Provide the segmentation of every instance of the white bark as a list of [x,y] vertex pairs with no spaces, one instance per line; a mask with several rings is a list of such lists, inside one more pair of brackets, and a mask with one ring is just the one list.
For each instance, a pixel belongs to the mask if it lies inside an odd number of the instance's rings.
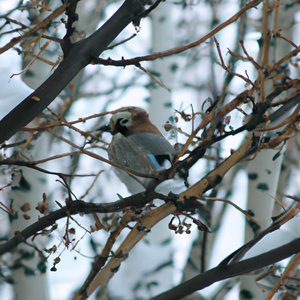
[[[37,202],[42,200],[42,193],[47,191],[47,181],[45,175],[29,169],[16,167],[11,170],[13,179],[12,189],[5,194],[6,201],[11,202],[16,218],[12,221],[10,230],[12,235],[17,231],[21,230],[37,220],[38,216],[38,212],[35,208]],[[36,275],[25,275],[23,267],[13,270],[12,275],[14,282],[13,289],[16,300],[48,299],[48,293],[46,276],[38,271],[37,266],[40,261],[39,255],[35,255],[29,259],[22,259],[21,263],[28,268],[28,273],[33,273]],[[1,55],[1,60],[2,72],[0,78],[3,100],[1,103],[1,118],[10,111],[23,97],[28,95],[31,91],[18,76],[8,79],[13,72],[18,72],[20,68],[20,61],[18,56],[10,51]],[[23,149],[22,155],[15,158],[21,159],[33,157],[37,159],[45,154],[41,151],[41,145],[45,145],[41,139],[38,139],[30,151]],[[16,258],[20,257],[19,252],[23,249],[32,253],[36,251],[34,249],[25,245],[20,245],[14,253],[12,254],[10,264],[14,262]],[[29,211],[23,211],[20,209],[27,202],[31,208]],[[42,247],[38,237],[33,242],[40,247]],[[25,221],[23,215],[30,219]],[[20,151],[24,145],[17,150]],[[16,139],[20,138],[20,134]],[[23,139],[26,136],[22,135]]]
[[[42,202],[42,195],[44,192],[47,196],[48,191],[47,180],[47,175],[32,169],[19,167],[21,168],[14,168],[12,173],[13,179],[13,183],[11,191],[7,195],[7,199],[12,202],[12,206],[15,216],[11,223],[11,231],[12,235],[17,231],[21,231],[32,223],[37,221],[40,214],[35,208],[39,202]],[[41,273],[37,266],[42,262],[42,259],[32,247],[22,244],[13,253],[12,258],[12,262],[20,258],[20,253],[23,251],[34,254],[28,259],[22,259],[21,262],[25,267],[18,268],[12,271],[12,277],[14,281],[13,289],[14,289],[15,300],[49,299],[49,294],[47,277],[46,273]],[[21,160],[23,159],[36,160],[47,156],[49,149],[49,145],[48,136],[43,135],[36,138],[27,148],[23,149],[24,145],[15,150],[18,151],[17,158]],[[36,237],[33,242],[29,239],[28,242],[35,245],[41,250],[46,246],[44,238]],[[21,133],[16,136],[15,140],[20,140],[28,138],[28,134]],[[29,88],[19,82],[19,89],[27,90]],[[31,206],[29,211],[23,210],[26,205]],[[33,274],[25,274],[26,267]]]
[[[47,179],[45,175],[33,170],[24,168],[20,168],[14,172],[14,176],[18,177],[16,184],[8,195],[8,197],[12,202],[12,208],[17,215],[16,219],[12,221],[11,227],[12,233],[24,229],[32,223],[38,220],[38,216],[40,215],[36,209],[37,203],[42,201],[42,194],[47,192]],[[12,272],[12,276],[14,281],[14,286],[15,300],[49,299],[48,285],[46,273],[39,273],[38,265],[41,261],[41,259],[33,248],[25,245],[20,245],[12,256],[14,261],[20,257],[20,251],[24,251],[35,254],[29,259],[22,259],[22,264],[23,264],[34,272],[34,275],[27,275],[24,273],[25,269],[21,268],[17,269]],[[37,237],[33,242],[29,239],[28,243],[36,245],[41,250],[45,247],[44,238]],[[21,209],[23,205],[26,205],[29,204],[31,209],[25,212]],[[38,152],[43,150],[39,147],[35,147]],[[40,144],[46,142],[39,139]],[[26,221],[25,216],[30,219]]]
[[[260,230],[264,229],[270,225],[272,221],[271,219],[273,212],[275,199],[277,192],[284,152],[285,152],[285,148],[283,148],[279,157],[274,161],[274,155],[278,153],[279,149],[275,150],[264,150],[257,154],[255,158],[248,164],[248,173],[249,177],[248,190],[248,200],[247,209],[252,210],[256,219],[260,225]],[[292,34],[294,15],[296,11],[294,5],[289,9],[284,7],[289,1],[280,1],[278,24],[278,29],[286,38],[291,38]],[[262,289],[260,289],[255,280],[256,276],[254,275],[247,276],[243,276],[241,280],[241,292],[240,299],[249,299],[249,293],[253,299],[261,300],[265,299],[266,295]],[[278,38],[270,42],[269,63],[272,64],[290,51],[290,45],[286,42]],[[245,241],[248,241],[253,238],[253,231],[247,224],[245,235]],[[270,31],[273,29],[274,15],[274,10],[269,20]],[[270,83],[269,81],[265,87],[267,95],[272,90],[273,86],[268,86]]]
[[[168,117],[172,115],[173,111],[172,106],[172,96],[171,89],[172,89],[175,76],[172,70],[172,65],[174,62],[174,58],[170,57],[153,61],[151,68],[160,75],[159,78],[167,88],[163,88],[157,84],[152,88],[150,88],[151,97],[150,98],[149,108],[150,118],[155,125],[163,132],[165,132],[163,126],[168,119]],[[159,9],[155,10],[152,15],[152,49],[154,53],[156,52],[170,49],[174,47],[173,29],[175,25],[172,19],[172,9],[173,4],[168,1],[161,3]]]

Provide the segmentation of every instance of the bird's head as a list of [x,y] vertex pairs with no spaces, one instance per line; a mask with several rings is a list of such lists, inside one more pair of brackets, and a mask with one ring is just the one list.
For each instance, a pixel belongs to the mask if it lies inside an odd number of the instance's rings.
[[156,127],[150,120],[148,113],[144,109],[137,107],[129,106],[131,107],[125,107],[118,110],[113,114],[110,120],[108,127],[105,128],[109,131],[114,135],[121,132],[124,136],[128,136],[135,133],[146,132],[150,132],[156,134],[161,135],[160,131]]

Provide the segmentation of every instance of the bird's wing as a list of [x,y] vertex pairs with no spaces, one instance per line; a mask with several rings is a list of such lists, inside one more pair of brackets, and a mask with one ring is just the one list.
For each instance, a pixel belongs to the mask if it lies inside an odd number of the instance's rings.
[[120,165],[132,170],[137,171],[141,173],[148,174],[152,174],[155,172],[155,168],[153,168],[147,157],[147,154],[140,146],[135,143],[137,142],[128,138],[119,133],[114,135],[112,140],[108,149],[108,155],[110,160]]
[[[163,161],[168,160],[172,162],[176,153],[174,149],[168,141],[164,137],[150,133],[139,133],[133,134],[128,137],[126,137],[120,133],[115,134],[113,137],[108,150],[108,155],[110,160],[133,171],[149,175],[158,175],[156,173],[164,168]],[[139,185],[136,181],[125,172],[121,170],[116,170],[116,173],[121,180],[126,184],[130,192],[135,193],[144,190],[144,187],[151,185],[154,179],[138,177],[143,184],[143,186]]]
[[[156,134],[143,132],[144,133],[136,133],[126,137],[131,141],[138,147],[140,151],[142,151],[148,155],[149,160],[151,160],[154,167],[155,162],[161,169],[164,160],[168,160],[172,163],[176,153],[175,149],[172,146],[164,137]],[[156,162],[153,161],[155,158]]]
[[166,159],[172,162],[176,154],[175,150],[167,140],[162,136],[151,133],[136,133],[126,137],[119,133],[113,137],[108,150],[109,158],[113,161],[121,165],[131,169],[137,171],[147,174],[152,174],[156,171],[160,170],[165,167],[163,164]]
[[[108,155],[110,160],[114,162],[131,170],[148,175],[156,175],[157,171],[155,167],[153,167],[147,156],[148,154],[141,150],[141,148],[136,145],[135,142],[122,135],[121,133],[117,133],[113,138],[108,149]],[[142,177],[137,177],[141,185],[131,176],[124,171],[119,169],[115,169],[116,174],[127,187],[130,192],[134,194],[142,191],[152,182],[152,178]]]

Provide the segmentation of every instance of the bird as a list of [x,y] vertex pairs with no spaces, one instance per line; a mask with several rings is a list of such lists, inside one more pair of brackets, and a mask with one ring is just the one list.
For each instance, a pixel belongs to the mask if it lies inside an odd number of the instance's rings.
[[143,108],[132,106],[128,106],[119,109],[113,112],[108,126],[105,131],[109,131],[113,136],[108,148],[108,156],[111,161],[129,170],[147,175],[149,177],[133,176],[123,170],[115,169],[116,174],[127,187],[132,194],[143,191],[151,186],[155,181],[154,177],[160,172],[170,167],[176,155],[176,151],[174,148],[155,125],[151,121],[147,112]]

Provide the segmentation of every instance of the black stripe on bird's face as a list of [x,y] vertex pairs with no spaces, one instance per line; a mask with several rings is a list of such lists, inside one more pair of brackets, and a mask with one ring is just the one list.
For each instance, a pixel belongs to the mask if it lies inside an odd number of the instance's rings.
[[119,118],[116,122],[115,129],[114,127],[113,134],[120,133],[124,135],[125,136],[127,136],[128,132],[128,129],[126,125],[129,121],[128,119],[123,118]]

